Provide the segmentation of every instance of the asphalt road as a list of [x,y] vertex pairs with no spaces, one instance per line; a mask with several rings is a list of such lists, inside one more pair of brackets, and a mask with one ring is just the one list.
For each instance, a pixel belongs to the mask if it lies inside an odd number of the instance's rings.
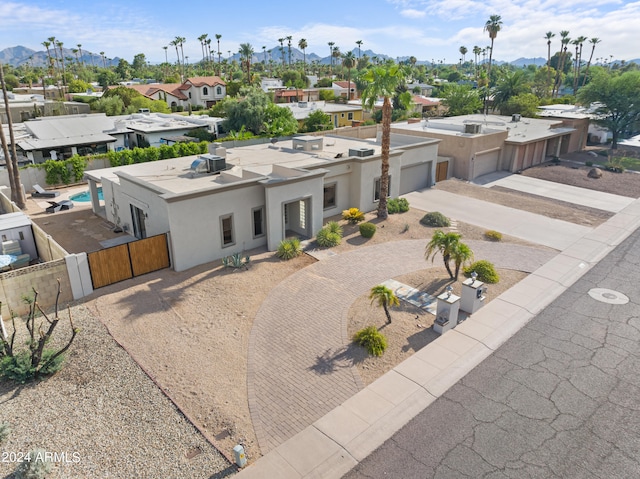
[[[409,478],[515,478],[519,479],[534,478],[638,478],[640,472],[640,229],[632,235],[499,349],[344,477],[348,479]],[[587,293],[594,288],[605,288],[621,293],[631,300],[625,304],[613,304],[596,300]],[[612,302],[624,302],[624,296],[613,293],[599,297]]]

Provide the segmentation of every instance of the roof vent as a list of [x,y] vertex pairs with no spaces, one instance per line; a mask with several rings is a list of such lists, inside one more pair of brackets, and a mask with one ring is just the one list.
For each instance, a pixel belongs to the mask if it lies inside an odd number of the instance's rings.
[[481,129],[481,125],[477,123],[468,123],[464,125],[464,133],[469,134],[479,134]]
[[299,101],[298,103],[298,107],[301,108],[307,108],[308,104],[306,101]]
[[363,157],[373,156],[374,152],[374,148],[366,148],[362,147],[364,148],[350,148],[349,151],[349,156],[354,157],[352,156],[364,158]]
[[519,122],[521,119],[521,115],[519,114],[513,114],[512,117],[512,122]]

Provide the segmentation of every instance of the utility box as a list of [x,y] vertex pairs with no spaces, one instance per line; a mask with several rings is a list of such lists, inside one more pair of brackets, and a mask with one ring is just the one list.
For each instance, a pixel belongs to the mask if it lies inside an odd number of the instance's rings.
[[234,458],[237,466],[242,467],[246,465],[247,461],[245,451],[242,445],[236,445],[233,449],[234,454]]
[[460,307],[460,297],[455,295],[454,295],[449,291],[442,294],[437,297],[437,303],[436,318],[433,325],[434,331],[440,334],[444,334],[447,331],[454,328],[457,324]]
[[462,283],[462,287],[460,309],[465,312],[472,314],[483,306],[486,298],[486,288],[483,282],[479,281],[472,277],[466,280]]

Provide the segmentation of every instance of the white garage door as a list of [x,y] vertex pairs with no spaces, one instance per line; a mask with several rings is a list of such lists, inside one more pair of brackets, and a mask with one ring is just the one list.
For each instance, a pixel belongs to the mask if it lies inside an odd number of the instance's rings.
[[474,162],[473,179],[483,175],[497,171],[499,162],[500,150],[498,150],[485,154],[476,156]]
[[429,186],[429,179],[432,161],[427,163],[409,166],[401,170],[400,194],[402,195],[414,191],[426,188]]

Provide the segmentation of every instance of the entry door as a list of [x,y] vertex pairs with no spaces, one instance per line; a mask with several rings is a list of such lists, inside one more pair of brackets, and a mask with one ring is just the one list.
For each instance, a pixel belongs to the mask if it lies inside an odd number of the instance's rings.
[[147,237],[146,230],[145,220],[145,216],[144,211],[134,205],[130,205],[132,219],[133,225],[134,236],[139,239],[143,239]]
[[444,181],[447,179],[448,175],[448,162],[442,162],[437,164],[436,171],[436,182]]

